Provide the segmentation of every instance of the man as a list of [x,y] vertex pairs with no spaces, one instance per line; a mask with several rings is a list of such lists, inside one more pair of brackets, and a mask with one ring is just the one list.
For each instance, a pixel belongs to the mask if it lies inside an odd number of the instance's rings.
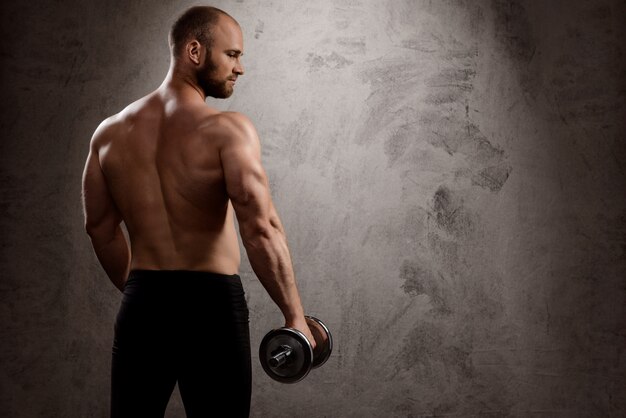
[[[267,177],[261,163],[259,138],[251,121],[243,115],[235,112],[220,112],[206,105],[205,97],[226,98],[232,94],[237,78],[244,74],[242,32],[237,22],[224,11],[210,7],[192,7],[174,22],[169,37],[172,63],[161,87],[102,122],[93,135],[83,177],[83,198],[86,228],[97,256],[112,283],[124,294],[116,320],[112,357],[111,416],[162,417],[177,380],[187,417],[237,417],[249,415],[251,385],[248,311],[238,272],[241,258],[233,219],[236,213],[243,243],[254,271],[285,317],[285,325],[301,330],[314,343],[305,321],[284,231],[271,199]],[[120,225],[124,221],[130,240],[130,249]]]

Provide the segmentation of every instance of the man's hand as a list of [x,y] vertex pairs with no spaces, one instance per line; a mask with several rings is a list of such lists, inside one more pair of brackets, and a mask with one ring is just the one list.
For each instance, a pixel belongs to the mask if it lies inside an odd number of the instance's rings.
[[311,345],[312,349],[316,349],[315,348],[317,344],[313,335],[305,319],[302,318],[298,320],[290,321],[285,323],[285,327],[293,328],[303,333]]

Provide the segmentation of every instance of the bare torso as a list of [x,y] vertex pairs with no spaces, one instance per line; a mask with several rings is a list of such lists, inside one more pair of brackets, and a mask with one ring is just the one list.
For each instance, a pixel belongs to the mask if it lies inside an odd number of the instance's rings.
[[128,231],[131,244],[131,269],[178,269],[208,271],[225,274],[237,274],[241,262],[233,209],[226,192],[219,152],[219,136],[211,136],[213,120],[220,114],[203,104],[185,104],[174,98],[156,92],[132,104],[119,114],[111,117],[104,137],[98,145],[99,160],[109,189]]

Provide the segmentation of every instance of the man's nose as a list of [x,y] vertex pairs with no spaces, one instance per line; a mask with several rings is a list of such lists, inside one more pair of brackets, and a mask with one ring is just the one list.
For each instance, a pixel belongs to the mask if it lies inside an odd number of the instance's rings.
[[239,62],[238,62],[233,70],[233,72],[239,75],[243,75],[244,74],[244,70],[243,65]]

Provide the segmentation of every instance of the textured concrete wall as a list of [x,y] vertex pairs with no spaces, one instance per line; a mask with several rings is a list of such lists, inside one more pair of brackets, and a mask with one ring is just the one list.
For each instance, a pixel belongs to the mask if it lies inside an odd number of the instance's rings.
[[[237,18],[244,28],[246,73],[230,100],[209,104],[246,113],[257,125],[277,207],[286,227],[305,306],[327,322],[336,337],[336,350],[326,365],[295,386],[282,386],[263,375],[254,352],[253,417],[408,417],[429,416],[594,417],[626,415],[626,303],[625,46],[623,1],[370,1],[362,0],[214,2]],[[79,1],[2,2],[2,99],[0,158],[1,204],[1,342],[0,409],[6,417],[108,417],[111,341],[120,295],[101,270],[82,229],[80,178],[91,134],[101,120],[159,85],[168,67],[166,33],[173,16],[189,2]],[[282,318],[244,261],[241,272],[249,299],[253,347]],[[184,417],[178,393],[174,392],[167,417]]]

